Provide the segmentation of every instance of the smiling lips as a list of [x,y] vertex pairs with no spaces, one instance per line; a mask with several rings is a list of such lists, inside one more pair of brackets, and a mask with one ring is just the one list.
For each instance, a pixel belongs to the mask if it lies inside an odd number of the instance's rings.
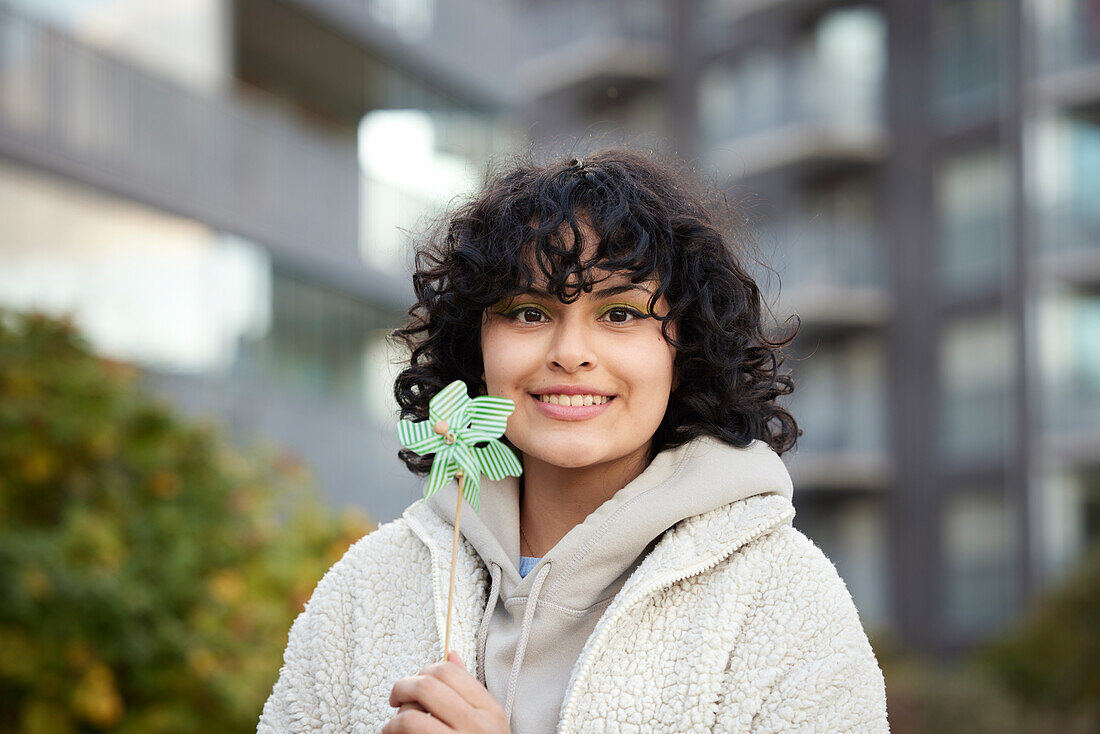
[[600,414],[607,410],[610,403],[614,400],[614,396],[594,395],[590,394],[582,395],[566,395],[556,394],[536,395],[532,394],[532,398],[540,412],[549,417],[557,420],[572,421],[584,420]]
[[563,394],[545,394],[536,396],[543,402],[558,405],[565,405],[575,407],[593,405],[600,405],[609,401],[612,396],[608,396],[596,394],[575,394],[571,395]]

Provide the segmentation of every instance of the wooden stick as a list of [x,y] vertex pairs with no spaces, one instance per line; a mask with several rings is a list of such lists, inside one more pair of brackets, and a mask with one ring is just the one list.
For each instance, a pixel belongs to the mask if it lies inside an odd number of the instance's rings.
[[460,518],[463,500],[464,488],[464,473],[460,471],[457,474],[459,486],[455,521],[452,554],[452,564],[450,578],[444,651],[443,660],[445,663],[450,650],[451,613],[453,604],[454,580],[456,572],[457,554],[457,549],[459,537]]

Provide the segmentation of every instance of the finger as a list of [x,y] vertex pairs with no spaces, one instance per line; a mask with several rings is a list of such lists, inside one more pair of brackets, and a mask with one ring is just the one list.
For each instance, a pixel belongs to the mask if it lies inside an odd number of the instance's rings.
[[454,730],[443,722],[427,713],[410,709],[399,713],[387,722],[380,731],[384,734],[452,734]]
[[412,677],[402,678],[395,683],[390,695],[390,706],[397,706],[412,702],[417,703],[436,718],[457,729],[470,725],[476,712],[462,697],[443,681],[431,675],[422,674]]
[[447,662],[433,663],[422,670],[421,674],[429,675],[439,679],[456,692],[470,706],[483,710],[493,708],[498,705],[496,701],[481,682],[467,671],[460,663],[457,653],[452,652]]

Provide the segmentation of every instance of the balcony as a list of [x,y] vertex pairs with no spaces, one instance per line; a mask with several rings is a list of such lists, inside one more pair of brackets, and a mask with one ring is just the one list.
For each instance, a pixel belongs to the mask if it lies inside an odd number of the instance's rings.
[[[869,222],[862,224],[846,223],[827,216],[786,220],[766,228],[763,238],[765,244],[775,243],[777,251],[769,260],[779,275],[778,292],[769,288],[768,300],[775,303],[777,315],[797,314],[803,323],[803,336],[807,331],[819,336],[878,328],[888,321],[892,312],[891,300],[887,290],[881,244],[874,235]],[[761,273],[761,283],[770,283],[766,273]]]
[[720,64],[707,71],[701,86],[701,120],[711,159],[732,178],[745,179],[770,171],[795,169],[808,174],[869,165],[881,161],[888,151],[888,140],[882,120],[882,92],[885,70],[885,29],[880,14],[871,8],[842,8],[825,13],[803,39],[796,54],[765,48],[748,51],[732,65]]
[[890,476],[886,423],[886,401],[881,350],[875,337],[859,337],[829,344],[818,343],[809,349],[809,354],[795,359],[792,365],[796,387],[789,399],[789,406],[803,433],[794,452],[786,459],[797,486],[808,489],[838,491],[879,491],[888,484]]
[[1033,4],[1035,17],[1034,42],[1037,48],[1037,90],[1041,99],[1072,108],[1100,106],[1100,4],[1095,0],[1044,0]]
[[526,34],[515,32],[523,11],[513,4],[491,0],[401,0],[290,0],[290,4],[310,18],[321,21],[358,46],[374,50],[380,57],[394,59],[401,68],[412,70],[445,88],[461,89],[469,96],[497,106],[504,106],[518,99],[520,91],[511,75],[500,72],[513,66],[520,42],[527,43]]
[[250,96],[200,95],[139,70],[109,54],[85,46],[45,26],[0,7],[0,149],[3,156],[262,243],[280,265],[399,309],[408,299],[404,288],[380,271],[364,266],[358,254],[359,174],[356,132],[309,125],[278,111],[273,100],[257,93]]
[[515,48],[515,58],[524,60],[517,67],[517,79],[526,97],[539,98],[568,90],[583,97],[588,93],[613,87],[620,93],[627,93],[664,81],[669,65],[665,29],[664,4],[658,0],[614,0],[604,3],[592,3],[585,0],[568,0],[564,2],[532,3],[524,12],[522,20],[529,38],[524,38],[524,48]]

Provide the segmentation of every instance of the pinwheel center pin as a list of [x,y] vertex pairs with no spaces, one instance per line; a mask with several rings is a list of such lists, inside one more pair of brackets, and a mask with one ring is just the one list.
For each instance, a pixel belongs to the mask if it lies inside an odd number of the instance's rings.
[[443,436],[445,443],[449,445],[453,445],[456,439],[456,435],[449,427],[447,421],[443,420],[439,420],[434,424],[433,429],[436,434]]

